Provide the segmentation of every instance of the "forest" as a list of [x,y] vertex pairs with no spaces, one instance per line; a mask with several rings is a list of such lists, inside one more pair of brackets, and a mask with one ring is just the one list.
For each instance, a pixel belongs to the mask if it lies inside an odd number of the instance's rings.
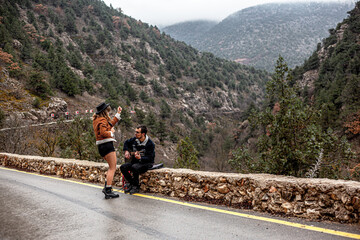
[[[160,32],[158,28],[126,16],[121,10],[106,6],[102,1],[94,0],[56,1],[28,0],[0,1],[0,66],[2,71],[0,81],[0,128],[13,127],[13,135],[1,130],[0,151],[101,161],[94,143],[94,135],[90,118],[85,116],[74,118],[70,124],[62,117],[58,117],[56,127],[42,128],[33,127],[21,128],[25,121],[30,124],[30,113],[37,115],[50,104],[54,97],[59,97],[75,104],[94,108],[98,102],[77,102],[81,97],[109,102],[113,108],[123,106],[122,120],[116,135],[119,162],[123,141],[132,134],[132,128],[140,124],[147,124],[158,147],[158,159],[170,167],[181,167],[204,170],[252,173],[267,173],[308,177],[320,177],[350,179],[360,179],[359,152],[359,79],[358,42],[360,17],[358,5],[344,22],[329,30],[330,36],[319,43],[318,48],[302,66],[289,70],[285,59],[280,56],[274,66],[274,74],[216,57],[210,53],[199,51]],[[309,86],[298,87],[305,74],[315,70],[319,77]],[[319,56],[319,52],[326,52],[326,56]],[[341,30],[343,37],[338,37]]]

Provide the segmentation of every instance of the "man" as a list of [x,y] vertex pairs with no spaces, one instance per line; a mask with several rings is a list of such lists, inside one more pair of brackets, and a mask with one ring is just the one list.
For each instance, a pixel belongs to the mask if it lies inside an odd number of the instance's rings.
[[146,172],[146,171],[153,166],[155,155],[155,145],[151,139],[147,135],[147,130],[146,126],[140,126],[135,129],[135,137],[125,141],[123,149],[126,164],[121,165],[120,169],[123,175],[128,182],[126,187],[124,187],[125,194],[126,193],[134,194],[139,192],[139,175]]

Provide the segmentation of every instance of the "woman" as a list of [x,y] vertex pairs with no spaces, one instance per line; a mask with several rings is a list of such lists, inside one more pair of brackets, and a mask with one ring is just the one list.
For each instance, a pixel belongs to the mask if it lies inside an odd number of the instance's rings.
[[111,121],[109,114],[111,110],[110,104],[102,103],[97,106],[97,112],[93,116],[93,127],[95,132],[96,140],[96,144],[98,148],[100,154],[107,162],[109,166],[107,173],[104,189],[102,191],[105,195],[106,199],[119,197],[120,196],[112,191],[112,183],[113,179],[116,169],[116,165],[117,161],[116,154],[113,142],[117,142],[114,138],[114,133],[115,131],[113,126],[121,119],[120,115],[122,110],[123,109],[119,106],[117,110],[117,114],[115,116]]

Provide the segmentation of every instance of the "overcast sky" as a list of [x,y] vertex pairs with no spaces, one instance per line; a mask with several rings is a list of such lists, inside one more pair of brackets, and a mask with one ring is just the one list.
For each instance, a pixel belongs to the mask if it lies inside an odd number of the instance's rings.
[[[121,8],[123,13],[136,19],[154,25],[161,27],[184,21],[202,19],[220,21],[222,20],[231,14],[248,7],[271,2],[295,2],[300,0],[104,0],[105,3],[110,6],[110,4],[115,8]],[[302,2],[309,2],[312,0],[302,0]],[[329,1],[344,1],[342,0],[326,0]],[[325,0],[316,0],[319,1],[327,1]]]

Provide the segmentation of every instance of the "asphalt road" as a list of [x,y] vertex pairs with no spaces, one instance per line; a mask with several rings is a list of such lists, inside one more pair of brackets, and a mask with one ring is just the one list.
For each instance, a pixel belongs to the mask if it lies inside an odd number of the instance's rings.
[[116,199],[105,200],[101,191],[102,186],[64,179],[51,176],[44,176],[0,167],[0,239],[205,239],[225,240],[230,239],[282,240],[313,239],[360,239],[360,225],[354,225],[324,222],[311,222],[301,219],[282,218],[251,211],[246,211],[195,203],[188,203],[168,198],[146,194],[126,195],[119,191],[120,197]]

